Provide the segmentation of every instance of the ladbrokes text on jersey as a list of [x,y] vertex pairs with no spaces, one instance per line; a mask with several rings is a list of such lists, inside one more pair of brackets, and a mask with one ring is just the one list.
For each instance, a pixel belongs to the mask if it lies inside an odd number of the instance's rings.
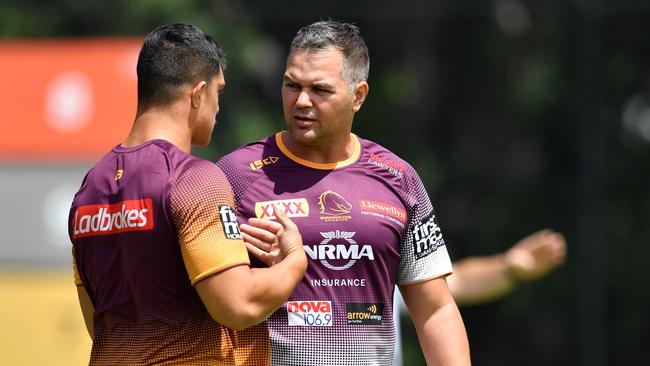
[[80,206],[75,212],[73,220],[73,239],[91,236],[114,234],[131,231],[141,231],[150,230],[154,227],[153,214],[153,204],[151,199],[143,199],[139,200],[127,200],[111,204],[101,204]]

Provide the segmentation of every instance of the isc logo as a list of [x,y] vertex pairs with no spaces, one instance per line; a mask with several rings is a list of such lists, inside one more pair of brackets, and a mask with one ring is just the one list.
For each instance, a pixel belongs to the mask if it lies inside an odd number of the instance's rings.
[[288,325],[293,326],[332,326],[332,312],[331,301],[287,301]]
[[263,159],[254,161],[249,164],[252,170],[257,170],[262,168],[265,166],[275,164],[279,159],[278,157],[270,156]]

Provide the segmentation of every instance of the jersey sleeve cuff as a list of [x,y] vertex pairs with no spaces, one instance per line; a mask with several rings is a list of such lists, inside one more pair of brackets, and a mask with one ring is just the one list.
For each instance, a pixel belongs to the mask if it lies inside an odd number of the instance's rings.
[[191,283],[193,286],[197,283],[206,278],[218,273],[229,269],[235,267],[243,265],[250,265],[250,261],[246,260],[247,261],[243,261],[236,263],[232,263],[225,265],[216,266],[206,269],[197,275],[196,275],[194,279],[191,279]]

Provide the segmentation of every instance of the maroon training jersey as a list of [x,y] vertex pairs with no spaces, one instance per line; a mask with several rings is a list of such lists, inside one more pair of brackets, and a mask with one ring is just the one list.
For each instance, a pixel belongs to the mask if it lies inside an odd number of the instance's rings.
[[411,166],[378,144],[353,136],[356,146],[355,152],[349,160],[331,164],[318,164],[296,157],[282,143],[281,132],[266,139],[249,144],[222,158],[218,163],[232,185],[237,205],[237,216],[242,222],[249,217],[275,219],[273,204],[277,202],[300,229],[309,264],[306,274],[286,304],[272,315],[268,322],[271,337],[272,365],[392,365],[395,338],[392,303],[394,286],[432,279],[451,272],[451,263],[429,199],[421,181]]
[[270,359],[268,333],[265,323],[238,333],[220,325],[211,318],[192,285],[215,273],[233,266],[250,264],[236,221],[232,191],[224,175],[215,164],[192,156],[163,140],[154,140],[133,148],[116,147],[106,155],[88,172],[72,204],[69,221],[69,232],[73,245],[76,284],[85,288],[94,306],[94,340],[90,360],[90,365],[149,365],[153,364],[206,365],[266,365]]

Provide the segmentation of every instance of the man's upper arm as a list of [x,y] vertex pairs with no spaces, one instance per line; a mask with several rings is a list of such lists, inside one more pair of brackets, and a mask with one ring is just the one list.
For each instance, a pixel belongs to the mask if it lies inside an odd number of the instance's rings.
[[406,304],[416,329],[421,347],[428,364],[453,365],[470,365],[469,347],[466,332],[458,309],[449,291],[444,277],[439,277],[431,280],[400,286]]
[[434,210],[424,186],[414,170],[410,168],[404,178],[409,183],[405,185],[405,194],[407,198],[409,215],[406,230],[400,244],[400,260],[397,279],[397,285],[404,285],[432,279],[448,274],[452,272],[451,262],[447,250]]
[[418,318],[425,318],[431,315],[438,308],[446,304],[455,303],[451,295],[444,276],[436,278],[419,282],[399,286],[400,291],[409,310],[414,321]]
[[242,240],[235,214],[232,191],[226,178],[221,171],[215,164],[205,161],[195,161],[192,167],[186,169],[175,181],[170,196],[171,216],[177,230],[180,247],[183,258],[191,283],[194,284],[214,274],[229,268],[250,263],[245,244]]

